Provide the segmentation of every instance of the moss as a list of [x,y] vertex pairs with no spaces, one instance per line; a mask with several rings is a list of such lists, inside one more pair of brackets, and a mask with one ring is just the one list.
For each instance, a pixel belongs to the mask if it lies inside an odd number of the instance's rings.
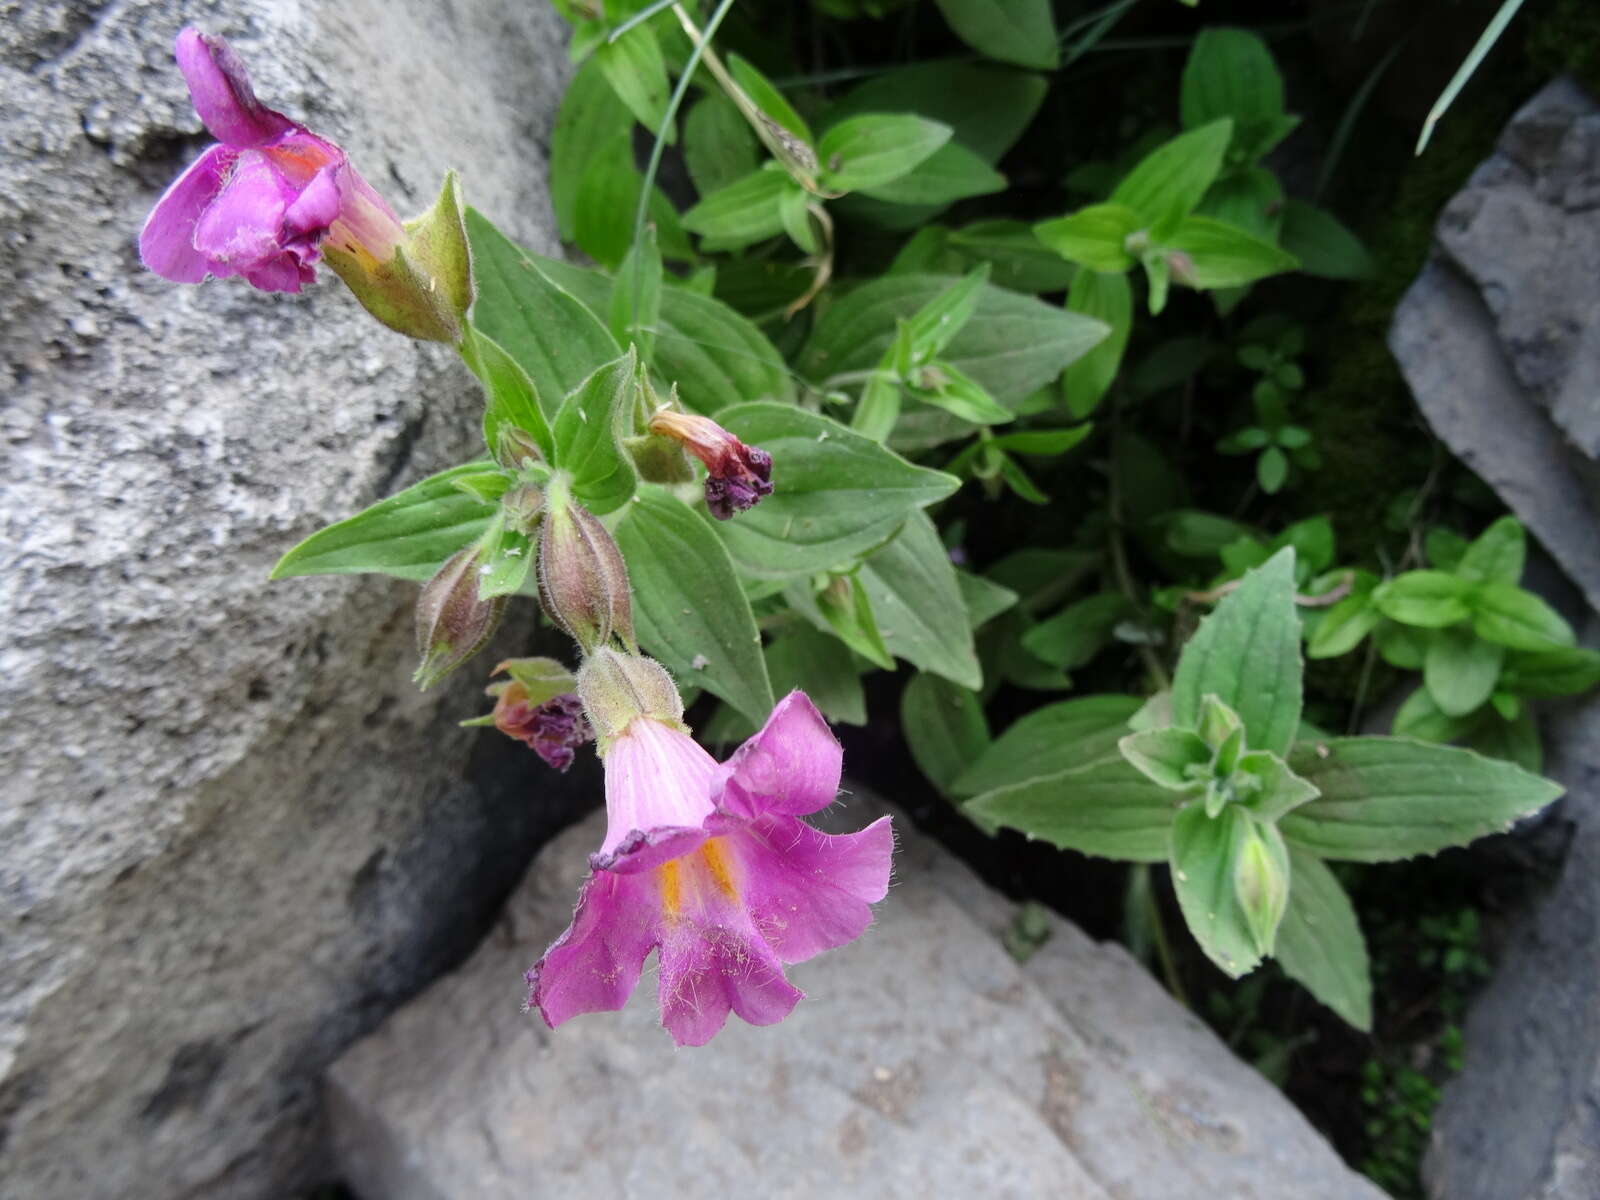
[[1571,74],[1591,92],[1600,95],[1600,7],[1592,0],[1555,0],[1530,21],[1525,43],[1526,55],[1531,65],[1543,75]]

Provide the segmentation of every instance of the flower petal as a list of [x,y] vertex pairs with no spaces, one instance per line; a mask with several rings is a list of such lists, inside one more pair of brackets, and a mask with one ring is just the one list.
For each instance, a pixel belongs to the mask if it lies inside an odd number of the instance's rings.
[[736,858],[739,893],[755,925],[783,963],[800,962],[858,938],[873,921],[870,905],[885,898],[890,875],[894,842],[889,816],[853,834],[828,835],[793,817],[766,814],[748,822],[718,814],[708,822],[709,833],[727,834],[726,843]]
[[781,962],[741,912],[738,924],[682,923],[668,927],[659,949],[659,997],[664,1025],[679,1046],[702,1046],[724,1026],[730,1010],[752,1025],[772,1025],[786,1018],[804,994],[786,980]]
[[222,276],[245,272],[276,259],[282,252],[280,237],[285,212],[296,197],[295,191],[262,153],[248,150],[238,156],[215,199],[202,214],[194,230],[194,246],[208,259],[213,274]]
[[255,96],[242,61],[222,37],[204,34],[192,27],[186,27],[178,36],[175,47],[176,58],[187,83],[195,109],[210,132],[222,143],[239,148],[259,147],[298,127],[286,117],[264,106]]
[[714,759],[684,731],[643,715],[632,720],[606,751],[604,762],[608,826],[600,853],[610,855],[636,834],[675,829],[698,830],[712,811],[710,796],[717,765]]
[[529,989],[527,1007],[536,1007],[552,1029],[574,1016],[590,1012],[619,1010],[625,1005],[638,982],[645,959],[657,938],[661,917],[655,886],[647,877],[595,872],[585,881],[570,925],[525,976]]
[[711,797],[718,808],[749,819],[766,812],[794,815],[816,812],[833,802],[839,790],[843,750],[812,702],[802,691],[792,691],[777,704],[762,730],[743,744],[719,769]]
[[210,269],[206,256],[197,249],[194,243],[196,225],[221,188],[228,169],[235,157],[235,152],[225,146],[215,145],[208,149],[176,179],[154,206],[141,233],[139,246],[142,260],[149,269],[163,277],[176,282],[197,283],[204,280]]
[[627,875],[642,872],[688,853],[704,842],[709,835],[700,827],[664,826],[648,830],[632,830],[610,850],[603,850],[590,856],[590,869]]

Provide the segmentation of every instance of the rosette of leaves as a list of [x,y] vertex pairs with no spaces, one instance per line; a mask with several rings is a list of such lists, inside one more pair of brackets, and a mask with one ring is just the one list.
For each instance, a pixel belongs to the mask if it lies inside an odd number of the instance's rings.
[[[1501,830],[1553,801],[1561,788],[1510,763],[1406,737],[1323,738],[1302,727],[1301,622],[1295,608],[1295,550],[1286,547],[1248,574],[1218,604],[1183,650],[1170,692],[1154,697],[1129,718],[1132,697],[1087,697],[1042,709],[999,736],[947,789],[982,827],[1009,827],[1066,849],[1131,862],[1168,863],[1184,920],[1207,957],[1231,977],[1243,976],[1269,955],[1342,1018],[1363,1029],[1371,1023],[1371,985],[1367,952],[1350,900],[1327,863],[1331,861],[1386,862],[1437,852]],[[1045,714],[1070,736],[1040,736]]]
[[1308,639],[1308,656],[1321,659],[1349,652],[1371,634],[1379,655],[1396,668],[1422,672],[1422,682],[1396,713],[1394,732],[1437,742],[1462,742],[1537,771],[1542,757],[1530,701],[1586,691],[1600,681],[1600,654],[1577,646],[1572,627],[1542,599],[1519,586],[1526,559],[1526,534],[1514,516],[1496,520],[1472,543],[1436,529],[1427,540],[1430,566],[1383,580],[1361,572],[1350,595],[1327,611]]

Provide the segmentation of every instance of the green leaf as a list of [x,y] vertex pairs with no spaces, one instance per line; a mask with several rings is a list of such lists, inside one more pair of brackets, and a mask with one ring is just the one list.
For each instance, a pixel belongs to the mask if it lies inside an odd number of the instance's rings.
[[976,630],[1017,603],[1018,597],[1015,592],[978,575],[959,570],[956,573],[971,627]]
[[1203,697],[1213,694],[1239,714],[1244,724],[1249,746],[1284,754],[1293,739],[1300,720],[1302,671],[1299,624],[1294,605],[1294,552],[1285,547],[1262,566],[1244,575],[1237,588],[1223,598],[1183,649],[1173,683],[1174,724],[1195,729],[1200,717]]
[[1600,682],[1600,653],[1573,646],[1539,652],[1512,652],[1508,654],[1501,684],[1503,688],[1518,695],[1542,697],[1569,695],[1587,691]]
[[963,797],[1006,789],[1033,779],[1058,775],[1116,755],[1120,738],[1128,732],[1128,722],[1140,706],[1139,698],[1117,695],[1085,696],[1047,705],[1021,718],[1000,735],[988,751],[955,780],[950,791]]
[[935,675],[920,672],[913,676],[902,693],[900,706],[901,728],[913,757],[924,776],[942,792],[948,792],[950,783],[988,748],[990,737],[982,707],[975,692]]
[[1016,414],[996,401],[975,381],[947,362],[936,362],[912,374],[924,385],[908,387],[909,393],[922,402],[933,405],[973,424],[997,424],[1015,420]]
[[774,492],[754,508],[718,526],[731,554],[744,571],[757,577],[780,578],[822,571],[845,564],[888,539],[909,514],[950,494],[960,485],[954,477],[914,466],[875,442],[827,418],[787,405],[752,403],[721,410],[718,421],[748,444],[761,447],[772,456]]
[[1448,628],[1431,631],[1423,667],[1425,684],[1438,707],[1445,715],[1455,717],[1465,716],[1486,703],[1498,680],[1505,653],[1504,647],[1482,640],[1465,628]]
[[1468,743],[1472,749],[1490,757],[1504,759],[1535,775],[1543,770],[1543,749],[1537,725],[1531,712],[1525,707],[1509,719],[1493,709],[1486,709],[1473,723],[1468,735]]
[[1183,219],[1163,242],[1168,250],[1185,256],[1187,262],[1177,276],[1183,282],[1200,290],[1240,286],[1274,274],[1294,269],[1299,265],[1294,257],[1271,243],[1250,233],[1207,217],[1191,216]]
[[797,186],[783,171],[761,168],[710,194],[683,214],[682,223],[685,229],[728,248],[737,248],[781,234],[784,229],[780,206],[783,195]]
[[1370,599],[1373,583],[1369,582],[1364,590],[1356,590],[1326,610],[1314,628],[1307,643],[1307,657],[1314,659],[1335,657],[1352,651],[1376,626],[1382,617]]
[[1287,458],[1280,448],[1273,446],[1266,449],[1257,459],[1257,478],[1262,491],[1268,495],[1274,495],[1280,490],[1286,480],[1289,466]]
[[1029,630],[1022,637],[1023,646],[1041,661],[1069,672],[1090,662],[1111,637],[1115,625],[1130,613],[1130,604],[1120,592],[1102,592],[1077,601]]
[[860,190],[863,195],[891,204],[942,207],[958,200],[1004,191],[1007,179],[971,150],[953,141],[940,147],[905,174],[884,184]]
[[1073,281],[1066,304],[1068,310],[1102,321],[1110,328],[1110,335],[1066,369],[1063,385],[1067,410],[1077,420],[1091,414],[1118,374],[1132,326],[1132,290],[1125,274],[1105,274],[1091,270],[1080,270]]
[[1507,829],[1514,820],[1534,814],[1561,794],[1562,788],[1506,762],[1483,757],[1471,751],[1400,738],[1336,738],[1297,745],[1289,758],[1291,769],[1321,790],[1321,797],[1284,816],[1279,825],[1290,842],[1323,858],[1381,863],[1435,852]]
[[[578,180],[570,239],[584,252],[606,267],[615,267],[627,253],[634,214],[643,180],[633,162],[630,136],[620,132],[608,143],[572,168]],[[625,111],[621,118],[627,130],[632,128]]]
[[1195,128],[1224,117],[1234,121],[1234,134],[1227,160],[1241,164],[1252,162],[1268,151],[1294,124],[1284,120],[1284,84],[1266,44],[1258,35],[1241,29],[1207,28],[1198,34],[1182,75],[1181,114],[1185,128]]
[[1360,280],[1370,278],[1376,273],[1376,263],[1361,241],[1332,215],[1301,200],[1292,197],[1285,201],[1278,240],[1281,247],[1299,261],[1301,271],[1318,277],[1342,280]]
[[[551,139],[551,158],[548,187],[561,239],[576,243],[582,183],[586,168],[603,156],[614,159],[619,147],[626,156],[627,130],[631,123],[629,111],[610,86],[599,63],[591,59],[579,68],[564,92]],[[472,242],[476,261],[479,240],[474,236]]]
[[821,246],[816,226],[810,211],[811,196],[796,185],[780,195],[779,211],[785,232],[796,247],[806,254],[813,255],[819,253]]
[[1370,1031],[1372,1019],[1370,967],[1365,943],[1350,899],[1332,872],[1317,856],[1290,844],[1289,855],[1292,884],[1287,907],[1277,932],[1275,956],[1287,974],[1302,984],[1316,998],[1357,1029]]
[[1426,686],[1420,686],[1401,704],[1394,717],[1391,730],[1395,735],[1416,738],[1427,742],[1446,743],[1456,741],[1466,733],[1470,722],[1444,714]]
[[795,688],[803,690],[830,722],[862,726],[867,722],[865,698],[858,669],[847,646],[838,639],[797,623],[773,641],[767,648],[766,659],[774,693],[780,696]]
[[1123,758],[1158,786],[1172,791],[1193,792],[1204,786],[1210,774],[1212,749],[1199,734],[1191,730],[1165,728],[1140,731],[1126,735],[1117,743]]
[[977,822],[1008,827],[1061,848],[1122,861],[1159,862],[1167,858],[1168,833],[1176,811],[1171,793],[1151,782],[1118,756],[1072,770],[1035,778],[1007,787],[980,793],[961,806]]
[[1169,140],[1141,160],[1108,197],[1112,205],[1121,205],[1137,213],[1140,227],[1148,227],[1154,241],[1165,242],[1183,219],[1195,209],[1221,170],[1223,156],[1233,132],[1233,121],[1221,118]]
[[478,582],[478,597],[482,602],[518,592],[524,585],[536,556],[534,544],[525,533],[502,524],[494,530],[488,541],[486,559],[480,570]]
[[627,354],[600,368],[567,397],[556,414],[552,427],[555,450],[554,465],[570,476],[573,495],[597,516],[616,510],[633,494],[638,479],[631,457],[623,447],[623,439],[632,432],[632,416],[639,366],[636,353],[631,347]]
[[1262,957],[1251,922],[1237,893],[1236,878],[1239,856],[1246,848],[1252,833],[1252,818],[1238,806],[1228,805],[1214,818],[1207,816],[1204,808],[1196,802],[1178,812],[1171,826],[1169,863],[1174,887],[1185,922],[1206,956],[1231,978],[1239,978],[1258,965]]
[[1282,758],[1268,751],[1250,751],[1240,756],[1235,771],[1235,785],[1252,778],[1259,789],[1252,795],[1241,795],[1239,802],[1261,822],[1274,823],[1286,813],[1316,798],[1318,793],[1316,787],[1292,772]]
[[1473,631],[1481,638],[1516,650],[1539,651],[1574,645],[1574,633],[1566,621],[1539,597],[1502,580],[1494,579],[1481,584],[1471,602]]
[[723,699],[759,727],[765,721],[774,704],[758,628],[732,563],[714,532],[685,504],[660,487],[644,484],[624,510],[614,532],[626,561],[633,590],[636,631],[642,646],[666,665],[683,684],[699,684]]
[[647,362],[651,360],[656,328],[659,322],[663,279],[662,262],[653,226],[643,230],[643,240],[632,247],[618,269],[609,302],[608,326],[620,343],[637,345],[641,356]]
[[829,189],[842,192],[879,188],[903,176],[949,141],[952,131],[948,125],[909,114],[867,114],[845,120],[829,129],[819,143],[820,181]]
[[941,353],[970,320],[975,313],[982,289],[987,282],[990,270],[985,263],[977,267],[942,293],[931,300],[910,317],[907,324],[913,361],[922,363]]
[[730,72],[738,85],[758,108],[778,125],[809,146],[816,144],[810,128],[774,85],[753,65],[737,54],[729,54],[727,64]]
[[[1064,368],[1094,346],[1107,333],[1103,324],[1034,299],[987,285],[980,290],[975,313],[946,347],[942,358],[1008,407],[1055,380]],[[833,303],[816,325],[798,363],[802,376],[821,382],[839,374],[871,371],[881,362],[892,341],[899,319],[910,317],[958,281],[959,277],[907,274],[882,278],[856,288]]]
[[1078,270],[1040,242],[1031,225],[1018,220],[990,220],[975,223],[948,233],[947,245],[965,259],[987,262],[993,267],[992,282],[999,286],[1024,293],[1041,293],[1061,291],[1070,287]]
[[483,434],[486,445],[492,454],[497,451],[502,433],[509,428],[519,429],[530,435],[548,459],[553,453],[552,434],[532,381],[521,367],[498,343],[469,323],[463,353],[470,367],[483,384],[487,393],[487,402],[483,418]]
[[885,645],[867,594],[854,575],[835,575],[820,592],[813,593],[806,584],[792,584],[784,590],[791,606],[822,629],[831,631],[849,649],[883,670],[894,671],[896,667],[893,657]]
[[457,488],[454,481],[493,469],[493,463],[477,461],[442,471],[383,500],[356,515],[313,534],[282,556],[270,575],[273,580],[305,575],[377,573],[425,583],[451,555],[478,539],[488,527],[497,509]]
[[668,102],[671,88],[665,61],[654,32],[646,23],[635,26],[620,39],[603,43],[596,49],[594,57],[610,86],[637,120],[653,134],[661,133],[669,144],[676,141],[675,133],[667,122]]
[[982,686],[982,674],[955,570],[930,518],[918,510],[908,516],[898,535],[867,559],[860,568],[857,581],[867,594],[886,646],[896,657],[975,691]]
[[1404,573],[1379,585],[1373,592],[1373,602],[1382,614],[1402,624],[1425,628],[1441,628],[1465,620],[1471,613],[1469,606],[1473,590],[1470,582],[1451,573],[1435,570],[1419,570]]
[[685,120],[683,149],[685,164],[698,194],[705,196],[755,171],[761,160],[760,145],[754,133],[732,100],[719,92],[705,97],[691,108]]
[[1035,225],[1034,231],[1039,240],[1064,258],[1096,272],[1116,274],[1125,272],[1138,261],[1127,247],[1128,239],[1142,228],[1144,221],[1141,215],[1129,206],[1116,203],[1090,205],[1069,215]]
[[1525,566],[1526,552],[1526,539],[1523,526],[1515,517],[1507,515],[1492,524],[1466,548],[1454,568],[1456,574],[1476,582],[1500,581],[1514,586],[1520,581]]
[[1058,38],[1049,0],[937,0],[938,6],[952,29],[963,42],[988,57],[1022,66],[1054,71],[1059,64]]
[[[683,404],[709,416],[732,404],[760,398],[786,402],[794,397],[794,387],[783,357],[751,321],[715,298],[670,285],[662,290],[653,366],[662,379],[678,385]],[[591,308],[604,310],[612,283],[599,273],[567,263],[535,257],[539,269]]]
[[539,270],[533,257],[503,236],[476,210],[468,208],[465,218],[472,250],[477,297],[472,316],[475,327],[507,352],[526,371],[547,414],[600,366],[615,359],[621,351],[613,337],[593,313]]
[[1281,224],[1284,195],[1282,186],[1271,172],[1259,167],[1252,167],[1220,178],[1213,184],[1196,210],[1196,215],[1211,218],[1249,233],[1263,240],[1276,244]]
[[909,112],[946,124],[953,129],[952,142],[961,144],[992,166],[1016,143],[1039,108],[1047,91],[1047,81],[1041,76],[991,64],[955,62],[944,58],[876,73],[833,103],[827,110],[826,121],[831,125],[852,116],[873,113]]

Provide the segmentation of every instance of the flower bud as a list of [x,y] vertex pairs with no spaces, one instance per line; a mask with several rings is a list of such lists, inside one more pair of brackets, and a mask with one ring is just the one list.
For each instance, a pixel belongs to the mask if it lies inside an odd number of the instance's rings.
[[502,595],[486,601],[479,598],[479,574],[484,561],[481,547],[475,543],[453,554],[423,588],[416,607],[416,630],[418,651],[421,661],[413,678],[421,689],[429,688],[474,655],[486,643],[499,624],[507,598]]
[[710,418],[663,407],[652,416],[649,425],[650,433],[674,439],[704,464],[708,473],[705,485],[705,496],[708,509],[719,521],[728,519],[736,512],[747,510],[773,491],[771,480],[772,458],[765,450],[747,445]]
[[1240,828],[1235,841],[1233,866],[1235,894],[1243,910],[1257,949],[1263,955],[1271,954],[1274,948],[1276,931],[1286,909],[1290,883],[1287,851],[1280,833],[1274,825],[1263,824],[1240,813],[1235,819]]
[[533,465],[544,461],[544,455],[535,438],[527,432],[515,426],[507,425],[500,429],[493,452],[496,461],[500,466],[513,470],[524,470]]
[[572,636],[588,655],[615,635],[631,646],[634,640],[629,581],[620,550],[605,525],[554,485],[547,497],[548,505],[541,529],[538,564],[539,589],[542,605],[552,621]]
[[602,647],[587,658],[577,677],[577,690],[598,737],[602,755],[612,740],[621,734],[633,719],[643,716],[682,728],[683,702],[671,677],[659,663],[647,657]]
[[390,328],[417,339],[459,344],[462,338],[462,323],[474,297],[469,246],[454,172],[447,174],[439,198],[430,210],[396,230],[387,226],[367,237],[359,221],[347,214],[342,228],[332,229],[322,248],[324,258],[368,311]]
[[538,486],[524,483],[510,488],[501,498],[501,505],[507,524],[520,533],[531,535],[536,529],[544,508],[544,493]]

